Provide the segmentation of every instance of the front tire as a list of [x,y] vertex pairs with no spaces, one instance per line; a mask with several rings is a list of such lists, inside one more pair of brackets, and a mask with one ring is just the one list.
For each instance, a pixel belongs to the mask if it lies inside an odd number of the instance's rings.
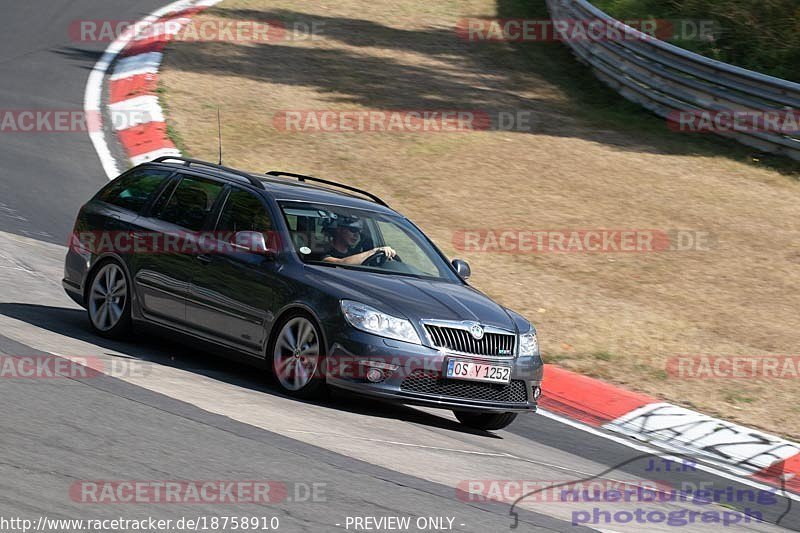
[[510,425],[517,417],[517,413],[478,413],[458,411],[454,411],[456,418],[463,424],[471,428],[482,430],[496,430],[503,429]]
[[91,279],[86,297],[89,320],[94,331],[101,336],[113,339],[123,339],[130,333],[132,327],[131,308],[131,299],[132,291],[123,267],[114,260],[109,260],[98,267]]
[[279,385],[287,394],[304,399],[318,399],[325,396],[327,389],[323,373],[325,347],[320,329],[310,317],[303,313],[293,313],[281,321],[277,334],[272,341],[269,350],[272,362],[273,373]]

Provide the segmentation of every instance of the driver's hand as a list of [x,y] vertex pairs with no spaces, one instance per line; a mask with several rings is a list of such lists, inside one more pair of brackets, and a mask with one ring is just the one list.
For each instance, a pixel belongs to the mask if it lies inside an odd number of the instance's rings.
[[396,251],[392,248],[388,246],[384,246],[382,247],[378,247],[373,251],[377,252],[381,251],[384,252],[389,260],[393,260],[396,255],[397,255]]

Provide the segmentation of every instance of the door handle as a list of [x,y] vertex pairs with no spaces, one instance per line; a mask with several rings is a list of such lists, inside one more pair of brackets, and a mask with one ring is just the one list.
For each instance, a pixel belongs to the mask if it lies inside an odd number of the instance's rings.
[[204,264],[208,264],[213,260],[210,256],[203,254],[196,256],[197,260]]

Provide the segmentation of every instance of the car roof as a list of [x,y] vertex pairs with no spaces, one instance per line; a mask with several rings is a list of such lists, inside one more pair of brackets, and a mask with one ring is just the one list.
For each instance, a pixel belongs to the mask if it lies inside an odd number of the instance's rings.
[[[277,201],[304,201],[312,203],[320,203],[336,205],[380,212],[395,215],[399,215],[396,211],[375,201],[365,198],[353,193],[290,178],[230,170],[203,165],[191,166],[175,162],[155,161],[144,164],[165,166],[177,171],[190,171],[213,177],[219,178],[245,186],[256,192],[267,192]],[[260,188],[250,181],[245,181],[246,176],[250,176],[262,184],[263,188]]]
[[276,201],[304,201],[314,203],[331,204],[393,214],[398,214],[390,208],[347,192],[341,192],[327,187],[281,178],[266,178],[258,176],[264,185],[264,189],[272,195]]

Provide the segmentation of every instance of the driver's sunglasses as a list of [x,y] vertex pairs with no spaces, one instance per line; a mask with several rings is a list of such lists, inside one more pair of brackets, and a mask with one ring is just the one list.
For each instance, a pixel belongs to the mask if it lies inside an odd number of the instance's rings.
[[355,227],[349,227],[345,226],[342,228],[354,234],[360,233],[360,229]]

